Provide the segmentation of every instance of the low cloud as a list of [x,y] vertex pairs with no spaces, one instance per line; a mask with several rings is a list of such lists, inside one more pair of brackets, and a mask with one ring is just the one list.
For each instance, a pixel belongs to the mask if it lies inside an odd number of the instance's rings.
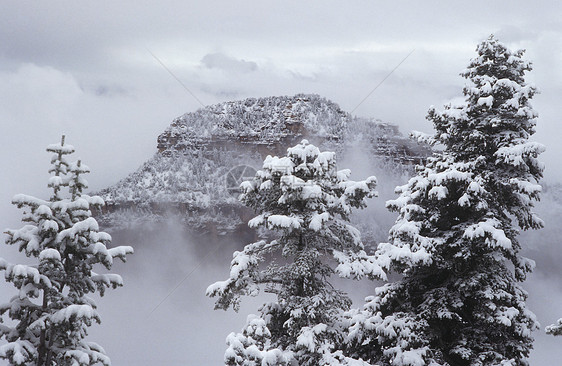
[[255,71],[258,69],[258,65],[254,62],[241,59],[237,59],[219,52],[215,53],[211,53],[207,54],[203,57],[201,61],[203,65],[207,68],[212,69],[221,69],[228,72],[243,73],[247,73]]

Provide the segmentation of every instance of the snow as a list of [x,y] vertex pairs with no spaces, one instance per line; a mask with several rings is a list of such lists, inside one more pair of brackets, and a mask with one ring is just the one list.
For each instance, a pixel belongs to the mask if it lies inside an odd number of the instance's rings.
[[303,139],[300,144],[293,147],[288,148],[287,151],[288,156],[287,159],[290,159],[290,157],[295,157],[302,163],[308,163],[306,162],[312,163],[314,158],[315,159],[319,156],[320,150],[316,146],[309,144],[308,140]]
[[273,366],[282,365],[287,363],[289,358],[284,356],[282,351],[278,349],[271,349],[273,350],[268,350],[263,353],[262,360],[262,365],[260,366]]
[[311,219],[309,224],[309,228],[315,231],[320,231],[322,228],[324,223],[328,221],[331,216],[328,212],[324,212],[320,214],[314,214]]
[[130,246],[120,246],[112,248],[111,248],[107,250],[108,253],[111,257],[116,258],[120,258],[124,259],[127,254],[134,254],[134,249]]
[[65,352],[65,356],[74,360],[74,361],[71,366],[89,365],[91,364],[90,360],[90,356],[86,353],[85,353],[81,351],[71,350]]
[[484,193],[485,191],[479,183],[475,181],[471,181],[467,189],[468,193],[469,192],[480,194]]
[[321,198],[322,196],[322,189],[319,185],[312,183],[309,184],[305,184],[302,188],[301,195],[302,199],[306,200],[314,198]]
[[512,322],[513,318],[514,318],[520,314],[519,310],[513,307],[509,307],[500,311],[497,317],[498,321],[508,327],[512,326]]
[[419,235],[421,227],[421,223],[412,221],[404,220],[400,220],[396,222],[396,223],[391,229],[391,234],[395,232],[401,234],[405,234],[410,237],[414,237],[418,235]]
[[50,152],[65,154],[70,154],[75,152],[75,149],[73,145],[68,144],[62,145],[59,143],[55,144],[51,144],[47,146],[47,151]]
[[456,166],[452,166],[451,168],[439,173],[432,173],[427,176],[427,179],[435,185],[441,185],[446,182],[451,181],[465,181],[470,179],[470,173],[461,171],[458,170]]
[[110,242],[113,240],[112,239],[111,235],[106,232],[102,232],[104,231],[100,232],[90,232],[90,236],[93,240],[94,241]]
[[254,188],[255,187],[253,182],[249,181],[245,181],[240,184],[240,190],[241,188],[242,192],[247,193],[253,190]]
[[[488,94],[492,93],[492,86],[491,86],[489,81],[486,81],[480,88],[480,92],[483,94]],[[496,84],[498,83],[494,83],[494,87]]]
[[121,276],[117,274],[100,274],[92,273],[91,279],[95,282],[100,283],[108,287],[112,286],[123,286],[123,280]]
[[337,172],[337,176],[338,182],[342,182],[348,180],[351,174],[351,170],[349,169],[342,169]]
[[439,200],[446,198],[448,193],[448,189],[444,186],[433,186],[428,193],[429,197],[433,197]]
[[300,228],[302,223],[302,219],[285,215],[272,215],[267,218],[268,226],[270,228],[279,228],[296,229]]
[[497,227],[501,223],[496,219],[489,219],[469,226],[464,232],[463,237],[472,240],[482,237],[486,237],[485,242],[487,245],[493,248],[498,247],[505,249],[512,249],[512,244],[511,240],[506,237],[505,232]]
[[296,189],[300,187],[306,186],[306,182],[302,179],[298,177],[291,174],[286,174],[288,175],[283,175],[280,179],[280,181],[283,185],[288,187],[291,189]]
[[13,204],[19,207],[26,205],[33,207],[38,207],[42,205],[48,206],[49,205],[48,201],[42,200],[29,195],[21,194],[17,194],[13,196],[12,202]]
[[342,351],[337,351],[335,352],[324,352],[322,356],[322,366],[376,366],[378,365],[373,365],[360,359],[356,359],[344,356]]
[[41,225],[41,230],[45,231],[49,231],[58,232],[59,228],[59,227],[58,223],[54,220],[44,220]]
[[48,260],[61,261],[61,256],[58,250],[51,248],[47,248],[40,252],[39,256],[39,260]]
[[318,335],[326,331],[328,325],[320,323],[312,327],[303,327],[297,339],[296,345],[299,347],[302,347],[306,349],[311,353],[316,351],[318,347],[317,338]]
[[550,325],[545,328],[546,333],[554,335],[562,335],[562,318],[561,318],[556,322],[558,323]]
[[505,100],[507,101],[503,104],[517,110],[520,108],[520,101],[519,96],[514,96],[514,97],[507,100]]
[[421,265],[419,264],[429,265],[433,260],[431,253],[423,246],[414,245],[411,248],[410,245],[405,243],[400,243],[400,246],[389,243],[380,243],[377,249],[378,262],[382,264],[391,262],[407,263],[411,265]]
[[355,195],[357,190],[364,191],[368,191],[368,188],[366,182],[356,182],[348,181],[344,183],[346,184],[342,184],[345,188],[344,194],[348,195],[352,195],[351,196]]
[[253,228],[255,228],[261,225],[265,222],[265,215],[263,214],[261,214],[257,216],[248,221],[248,227]]
[[39,241],[38,232],[38,228],[33,225],[26,225],[18,230],[7,230],[6,232],[10,234],[14,242],[19,244],[25,248],[26,253],[31,253],[39,250],[40,245]]
[[31,278],[35,284],[39,284],[41,276],[37,268],[32,267],[27,265],[19,264],[15,264],[17,265],[12,265],[7,268],[5,274],[6,278],[13,276],[14,277],[27,278]]
[[525,118],[529,119],[533,119],[538,117],[538,113],[533,109],[527,106],[525,106],[519,108],[516,114],[516,116]]
[[99,320],[99,317],[96,311],[89,305],[84,305],[74,304],[66,307],[54,313],[50,318],[51,321],[56,324],[60,324],[71,321],[73,319],[82,319],[89,323],[92,320]]
[[85,199],[89,202],[90,205],[99,206],[104,206],[105,204],[104,200],[99,196],[92,196],[84,195],[84,193],[81,197]]
[[465,193],[457,200],[458,204],[462,207],[465,207],[470,206],[471,202],[470,200],[470,196],[466,193]]
[[425,356],[430,347],[423,347],[425,348],[404,351],[396,347],[396,355],[393,361],[394,365],[401,366],[425,366],[426,364],[425,360]]
[[36,214],[40,216],[50,217],[52,216],[52,212],[49,206],[48,206],[44,204],[42,205],[40,205],[36,210]]
[[259,187],[260,190],[264,190],[271,189],[273,185],[273,182],[271,180],[267,180],[263,182],[262,182]]
[[35,348],[31,342],[19,340],[15,342],[9,342],[1,346],[0,347],[0,357],[6,358],[9,353],[13,354],[12,358],[15,363],[19,364],[24,365],[26,361],[33,359],[36,353]]
[[356,253],[347,253],[340,251],[334,251],[333,256],[339,263],[335,270],[338,275],[343,278],[351,278],[360,279],[366,277],[373,279],[387,280],[387,276],[383,268],[388,268],[388,265],[383,256],[382,260],[375,256],[370,256],[365,253],[366,252],[362,250]]
[[73,201],[68,203],[67,207],[71,210],[88,210],[89,208],[89,201],[82,197],[80,197]]
[[229,278],[225,281],[219,281],[209,286],[206,291],[207,296],[213,296],[213,294],[226,291],[227,286],[245,276],[251,268],[255,267],[260,263],[261,259],[259,256],[252,254],[247,254],[252,252],[254,248],[265,245],[266,241],[260,241],[246,246],[244,251],[235,251],[233,254],[233,260],[231,261]]
[[92,254],[98,256],[98,254],[101,254],[100,258],[101,257],[109,257],[110,261],[112,257],[104,244],[100,242],[95,242],[97,243],[93,243],[90,247],[90,250]]
[[433,135],[427,134],[420,131],[419,131],[414,130],[409,133],[410,138],[416,141],[421,144],[427,144],[431,146],[436,145],[437,141]]
[[360,248],[364,247],[361,241],[361,234],[359,230],[355,227],[351,225],[345,223],[345,227],[347,231],[350,235],[352,239],[353,245],[355,247]]
[[70,164],[69,165],[69,170],[75,172],[85,173],[89,173],[90,172],[90,168],[86,165],[82,163],[80,162],[82,161],[77,161]]
[[289,157],[273,157],[268,155],[264,161],[263,165],[263,169],[269,170],[273,173],[290,174],[293,172],[294,164]]
[[246,364],[248,360],[253,365],[267,366],[286,365],[292,357],[292,353],[276,348],[271,348],[269,340],[272,335],[267,327],[265,320],[255,315],[250,314],[247,319],[246,326],[243,333],[230,333],[226,339],[227,349],[224,356],[225,363],[230,364],[234,361],[237,365]]
[[48,179],[48,186],[51,187],[56,187],[64,185],[64,182],[62,177],[58,176],[53,176]]
[[96,220],[92,217],[88,217],[87,219],[77,222],[70,228],[64,230],[60,232],[57,236],[57,241],[61,241],[67,238],[70,239],[74,239],[76,235],[82,234],[91,231],[97,232],[99,230],[99,226]]
[[468,117],[465,109],[461,107],[456,108],[454,107],[450,107],[441,112],[441,114],[445,117],[458,120],[466,120]]
[[530,183],[532,182],[522,180],[517,178],[512,178],[511,180],[510,178],[510,183],[517,187],[518,191],[526,194],[527,195],[535,195],[541,192],[542,192],[542,188],[540,184]]
[[497,160],[510,164],[514,166],[518,166],[524,164],[526,157],[535,157],[545,151],[545,145],[535,142],[523,142],[518,144],[507,146],[502,147],[498,149],[494,155],[499,159]]
[[320,167],[327,168],[332,164],[333,164],[335,156],[335,152],[324,151],[319,153],[313,163],[314,167]]

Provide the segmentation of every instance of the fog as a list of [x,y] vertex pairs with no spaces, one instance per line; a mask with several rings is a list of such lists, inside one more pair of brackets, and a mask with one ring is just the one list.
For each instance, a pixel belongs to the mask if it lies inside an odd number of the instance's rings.
[[[112,271],[123,275],[125,286],[116,290],[109,290],[104,297],[95,296],[103,324],[91,326],[88,339],[99,343],[106,349],[114,365],[132,366],[139,365],[220,365],[224,354],[226,336],[231,332],[238,332],[245,323],[246,316],[257,311],[260,305],[272,297],[263,294],[255,298],[244,298],[240,312],[213,310],[214,301],[204,296],[206,287],[215,281],[226,279],[233,251],[241,249],[248,242],[248,238],[204,236],[190,233],[172,217],[168,222],[146,228],[111,231],[114,245],[132,245],[136,251],[124,264],[117,261]],[[555,224],[562,219],[561,203],[550,198],[539,204],[537,210],[545,219],[548,227],[538,232],[524,233],[521,238],[527,255],[537,261],[537,268],[525,285],[529,292],[529,308],[535,312],[543,326],[553,322],[562,315],[562,287],[559,278],[562,256],[558,244],[561,227]],[[386,239],[386,235],[396,216],[384,208],[385,201],[395,197],[394,186],[407,182],[407,176],[390,173],[368,158],[360,145],[338,160],[338,168],[352,168],[352,179],[362,179],[371,174],[377,175],[379,196],[369,200],[368,207],[354,215],[353,220],[368,231],[364,240],[379,242]],[[535,349],[531,356],[531,365],[556,364],[562,357],[559,339],[545,334],[542,329],[535,333]],[[356,306],[361,306],[363,298],[372,292],[377,283],[367,281],[335,280],[336,286],[349,292]],[[5,210],[3,220],[7,227],[16,228],[21,225],[18,221],[20,214],[17,209]],[[1,255],[10,261],[22,262],[22,257],[13,248],[3,245],[0,250]],[[0,297],[6,299],[14,293],[13,288],[0,283]],[[48,198],[48,190],[36,187],[24,192]],[[38,174],[30,183],[22,182],[22,186],[45,182],[47,174]],[[48,154],[40,151],[37,157],[47,167]]]
[[[229,263],[232,252],[241,244],[228,241],[210,242],[201,238],[192,238],[176,225],[170,224],[152,232],[136,235],[130,232],[115,236],[115,242],[134,244],[136,252],[127,264],[118,267],[128,285],[110,293],[99,301],[103,325],[92,328],[91,339],[99,340],[111,356],[114,365],[219,365],[224,352],[226,335],[241,328],[248,313],[259,305],[255,300],[246,302],[239,313],[213,310],[213,300],[204,297],[206,287],[212,282],[226,276],[228,268],[221,268],[223,263]],[[206,253],[213,253],[206,257]]]
[[[213,310],[214,300],[204,296],[206,287],[213,282],[227,278],[232,254],[235,250],[240,250],[250,241],[230,236],[224,237],[191,234],[172,218],[166,223],[148,230],[121,230],[113,234],[114,245],[134,245],[135,253],[126,264],[114,266],[114,269],[123,275],[126,285],[122,288],[112,291],[98,301],[103,324],[92,328],[90,339],[100,342],[111,356],[114,365],[164,364],[169,365],[220,365],[226,348],[225,339],[229,332],[240,332],[249,314],[256,313],[262,304],[273,299],[272,295],[261,293],[257,298],[244,298],[239,312],[218,310]],[[393,188],[399,180],[398,176],[386,173],[366,158],[362,150],[356,149],[338,163],[338,168],[352,168],[352,179],[364,179],[368,175],[376,173],[380,182],[379,197],[370,199],[368,207],[354,216],[354,220],[369,226],[379,241],[383,240],[395,216],[384,208],[384,202],[393,196]],[[361,306],[363,298],[372,292],[378,282],[334,279],[334,284],[348,292],[356,306]]]
[[[124,276],[125,286],[106,295],[98,301],[103,324],[92,328],[90,339],[101,342],[111,357],[114,365],[164,364],[169,365],[220,365],[224,354],[226,334],[241,331],[247,315],[257,312],[260,304],[273,298],[262,293],[258,298],[244,298],[239,312],[218,310],[213,310],[214,301],[203,295],[208,284],[227,278],[232,253],[250,242],[231,238],[212,238],[190,234],[173,220],[151,231],[125,230],[114,234],[114,244],[134,245],[135,253],[126,264],[117,265],[113,268]],[[532,365],[555,365],[562,357],[560,339],[545,334],[543,328],[562,316],[562,285],[560,281],[560,265],[562,258],[558,242],[561,228],[556,223],[562,219],[562,209],[559,202],[545,201],[539,204],[538,210],[551,225],[541,231],[525,233],[520,237],[527,255],[537,261],[537,268],[524,285],[529,292],[528,306],[537,316],[542,328],[533,334],[536,339],[530,359]],[[405,178],[387,173],[369,163],[359,149],[355,154],[349,155],[339,163],[339,168],[353,167],[352,179],[364,178],[369,174],[376,174],[379,181],[379,197],[370,199],[368,207],[354,216],[354,221],[369,225],[377,241],[385,240],[385,235],[396,216],[384,209],[384,201],[395,197],[393,187]],[[368,281],[341,280],[333,281],[337,287],[346,290],[354,301],[354,306],[361,306],[363,298],[371,293],[379,283]]]

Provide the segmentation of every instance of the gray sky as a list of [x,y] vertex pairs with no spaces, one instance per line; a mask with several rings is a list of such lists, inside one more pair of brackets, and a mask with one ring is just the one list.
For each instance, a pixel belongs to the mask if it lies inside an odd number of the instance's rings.
[[155,137],[177,116],[201,106],[150,54],[149,49],[205,104],[253,96],[293,94],[300,92],[318,93],[338,103],[349,112],[411,51],[416,50],[354,113],[399,124],[406,132],[411,129],[430,131],[431,127],[424,117],[430,105],[438,106],[460,95],[464,80],[458,75],[468,63],[478,42],[493,33],[513,48],[527,48],[527,58],[534,62],[535,70],[527,77],[543,91],[533,102],[541,117],[536,139],[549,145],[543,157],[549,166],[547,174],[561,180],[562,174],[552,168],[562,150],[557,125],[560,108],[555,97],[562,92],[562,37],[561,6],[558,2],[498,1],[447,2],[437,1],[384,1],[313,2],[291,1],[259,2],[118,1],[77,2],[69,1],[3,1],[0,7],[0,97],[1,149],[12,156],[24,156],[25,151],[37,145],[40,152],[47,141],[52,141],[65,131],[97,174],[89,179],[93,187],[101,187],[114,182],[136,167],[155,151]]
[[45,197],[49,156],[43,151],[46,145],[57,141],[62,133],[67,133],[69,143],[77,146],[77,154],[93,171],[89,178],[91,188],[99,189],[115,182],[134,170],[156,151],[156,137],[177,116],[201,106],[149,53],[155,54],[204,104],[256,96],[317,93],[334,101],[349,112],[412,50],[411,55],[354,113],[377,118],[400,125],[404,132],[414,129],[430,132],[432,126],[424,119],[430,105],[440,106],[451,99],[460,97],[464,80],[458,75],[468,64],[478,42],[492,33],[513,48],[527,48],[526,58],[534,62],[534,70],[527,78],[543,91],[532,101],[540,116],[535,139],[547,145],[547,152],[541,156],[547,165],[547,178],[552,181],[562,181],[559,119],[561,115],[562,75],[562,4],[556,1],[473,1],[469,2],[419,1],[217,1],[209,2],[179,1],[5,1],[0,2],[0,151],[1,155],[0,227],[19,227],[20,212],[10,206],[11,196],[21,192]]

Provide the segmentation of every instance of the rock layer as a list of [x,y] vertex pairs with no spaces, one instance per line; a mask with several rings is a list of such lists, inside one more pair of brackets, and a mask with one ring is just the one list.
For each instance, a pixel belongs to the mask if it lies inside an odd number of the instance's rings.
[[387,170],[411,171],[414,165],[422,161],[431,151],[426,147],[420,146],[401,135],[397,126],[370,119],[354,117],[342,110],[337,104],[316,95],[301,94],[293,96],[254,98],[212,105],[176,118],[158,138],[158,152],[137,170],[116,184],[98,193],[106,200],[107,207],[99,216],[101,223],[115,227],[149,225],[171,217],[177,218],[195,232],[210,232],[224,234],[243,229],[250,213],[238,202],[232,180],[233,172],[244,171],[236,167],[247,166],[258,169],[266,155],[284,155],[288,147],[292,146],[304,138],[325,150],[335,150],[342,158],[359,145],[363,146],[365,155],[372,164]]

